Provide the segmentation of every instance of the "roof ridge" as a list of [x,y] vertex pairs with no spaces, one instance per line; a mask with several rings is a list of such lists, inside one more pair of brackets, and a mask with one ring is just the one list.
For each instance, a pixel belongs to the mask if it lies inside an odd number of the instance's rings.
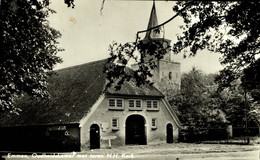
[[53,71],[60,71],[65,70],[72,69],[82,66],[86,65],[90,65],[102,62],[102,61],[106,61],[109,59],[107,58],[105,59],[104,59],[93,61],[80,64],[72,66],[70,66],[63,68],[55,70]]

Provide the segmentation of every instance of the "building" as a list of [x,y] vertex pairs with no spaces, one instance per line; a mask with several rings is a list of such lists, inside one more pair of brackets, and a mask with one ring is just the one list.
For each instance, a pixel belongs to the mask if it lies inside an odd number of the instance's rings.
[[164,97],[162,93],[152,86],[148,85],[147,86],[137,87],[131,81],[123,85],[121,90],[117,91],[110,89],[104,93],[104,89],[106,82],[106,76],[102,71],[107,60],[102,60],[94,62],[58,70],[56,75],[49,78],[49,84],[48,89],[52,99],[46,100],[35,100],[28,97],[23,97],[18,101],[17,106],[23,110],[20,115],[10,114],[1,115],[0,120],[0,139],[1,143],[0,150],[50,151],[75,151],[86,150],[90,148],[104,148],[108,147],[108,139],[111,139],[112,146],[118,146],[128,144],[146,144],[155,141],[164,141],[170,143],[178,140],[178,130],[180,127],[180,123],[167,101]]
[[[151,79],[154,83],[155,87],[157,88],[166,95],[169,90],[179,90],[180,88],[181,80],[180,63],[172,60],[172,53],[170,49],[167,49],[167,53],[163,56],[163,58],[159,60],[153,56],[148,55],[144,55],[144,61],[146,62],[150,60],[151,58],[154,60],[157,67],[156,68],[152,70],[153,77]],[[169,45],[170,45],[171,41],[172,40],[166,39],[164,37],[165,32],[163,28],[159,28],[158,30],[154,29],[147,32],[143,40],[142,39],[143,43],[149,43],[152,41],[156,41],[160,43],[165,47]],[[153,4],[147,29],[152,28],[159,25],[158,24],[157,15],[156,11],[155,2]],[[137,69],[137,65],[135,64],[131,66],[133,69]]]
[[[5,113],[0,117],[0,150],[11,151],[11,150],[20,151],[81,151],[98,148],[103,148],[133,144],[138,144],[145,145],[155,141],[165,141],[165,143],[172,143],[178,141],[178,133],[181,123],[163,94],[157,89],[150,85],[144,85],[140,87],[136,87],[134,81],[126,82],[119,91],[110,88],[104,92],[106,81],[106,76],[103,72],[103,67],[107,64],[107,59],[62,69],[48,79],[49,84],[48,89],[51,99],[32,99],[28,96],[24,96],[18,100],[16,106],[22,109],[20,115]],[[179,84],[179,63],[170,61],[168,53],[162,60],[157,61],[159,67],[154,72],[156,76],[160,78],[160,82],[175,83]],[[156,25],[157,21],[155,7],[153,5],[150,21],[148,27]],[[148,33],[147,36],[153,35],[153,33]]]

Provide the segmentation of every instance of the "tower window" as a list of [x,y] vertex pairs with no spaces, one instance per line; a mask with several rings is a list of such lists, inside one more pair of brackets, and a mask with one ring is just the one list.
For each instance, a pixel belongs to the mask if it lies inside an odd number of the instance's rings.
[[172,80],[172,72],[169,72],[169,79]]

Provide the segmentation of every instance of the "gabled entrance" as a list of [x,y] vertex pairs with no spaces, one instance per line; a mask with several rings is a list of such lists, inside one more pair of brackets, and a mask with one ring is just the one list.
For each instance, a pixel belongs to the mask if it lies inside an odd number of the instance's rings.
[[100,129],[98,125],[96,124],[92,124],[90,127],[90,149],[96,149],[100,148]]
[[125,135],[126,140],[126,144],[136,144],[143,145],[147,144],[145,130],[145,120],[143,116],[139,115],[130,115],[126,120]]
[[172,124],[168,123],[170,124],[167,124],[166,131],[167,135],[166,140],[167,143],[173,143],[173,128]]

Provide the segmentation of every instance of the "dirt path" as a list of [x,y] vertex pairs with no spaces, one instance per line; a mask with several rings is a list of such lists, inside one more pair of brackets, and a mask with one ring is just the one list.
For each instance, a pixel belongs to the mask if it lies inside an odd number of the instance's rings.
[[103,154],[110,153],[117,153],[122,154],[120,153],[125,153],[130,154],[128,153],[133,153],[141,155],[149,154],[153,153],[154,154],[163,154],[161,155],[170,154],[178,154],[205,153],[212,153],[233,152],[237,152],[250,151],[259,150],[259,145],[241,145],[221,144],[204,144],[184,143],[177,143],[167,144],[163,142],[156,142],[158,143],[154,143],[147,145],[141,145],[125,146],[109,149],[100,149],[88,151],[80,152],[83,153],[105,153]]
[[39,155],[39,157],[19,157],[21,158],[16,157],[10,158],[12,157],[5,157],[6,160],[37,160],[35,159],[42,160],[108,160],[106,159],[113,160],[178,160],[230,160],[259,160],[259,151],[244,151],[242,152],[236,152],[214,153],[201,153],[193,154],[195,153],[187,154],[164,154],[166,155],[152,153],[148,155],[130,154],[93,154],[75,155],[72,157],[46,157]]
[[[235,145],[213,144],[203,144],[183,143],[179,143],[167,144],[162,142],[152,143],[154,144],[145,145],[125,146],[109,149],[102,149],[90,150],[82,152],[58,153],[28,153],[28,157],[15,157],[15,155],[20,153],[11,153],[5,156],[6,160],[18,160],[25,159],[29,160],[33,159],[46,160],[102,160],[108,159],[115,160],[175,160],[179,157],[179,160],[259,160],[259,152],[260,150],[259,145]],[[14,155],[13,157],[10,155]]]
[[157,155],[152,155],[138,156],[138,155],[134,158],[137,160],[147,160],[145,159],[154,160],[176,160],[177,158],[180,160],[259,160],[259,151],[246,151],[242,152],[234,152],[216,153],[202,153],[192,154],[194,153],[188,154],[175,154]]

